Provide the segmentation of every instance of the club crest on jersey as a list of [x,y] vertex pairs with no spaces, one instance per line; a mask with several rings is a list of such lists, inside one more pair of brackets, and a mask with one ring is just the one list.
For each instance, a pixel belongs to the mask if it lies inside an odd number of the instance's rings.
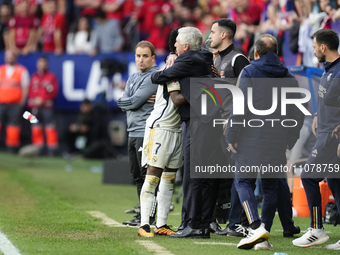
[[152,161],[154,163],[158,162],[157,161],[157,156],[153,156]]

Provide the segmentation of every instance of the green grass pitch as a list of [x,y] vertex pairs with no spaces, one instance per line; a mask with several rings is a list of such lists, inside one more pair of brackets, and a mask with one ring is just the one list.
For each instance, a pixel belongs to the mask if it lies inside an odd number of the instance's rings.
[[[120,222],[131,219],[133,215],[124,213],[125,210],[134,207],[137,203],[136,190],[134,186],[114,185],[102,185],[102,174],[90,172],[91,166],[102,166],[101,161],[88,161],[79,159],[72,162],[72,171],[66,170],[67,162],[60,158],[52,158],[42,157],[31,159],[0,153],[0,232],[4,233],[21,254],[99,254],[154,254],[135,241],[146,239],[138,237],[136,228],[120,227],[111,227],[103,224],[101,220],[90,216],[86,211],[99,211],[106,214],[110,218]],[[313,248],[301,248],[295,247],[291,244],[292,238],[282,238],[282,232],[276,231],[282,229],[278,218],[276,216],[269,241],[275,246],[273,251],[238,250],[236,246],[240,239],[229,237],[211,235],[211,239],[203,240],[188,239],[182,240],[159,237],[148,239],[163,247],[170,252],[177,255],[222,254],[273,254],[279,251],[290,255],[311,254],[338,254],[338,251],[331,251],[324,249],[324,245]],[[175,203],[175,210],[169,214],[168,224],[177,227],[180,222],[180,205]],[[326,231],[331,231],[329,243],[334,243],[340,239],[340,232],[338,227],[326,225]],[[302,230],[306,230],[309,224],[309,218],[294,218],[296,224],[300,226]],[[196,242],[232,243],[236,245],[225,245],[196,244]]]

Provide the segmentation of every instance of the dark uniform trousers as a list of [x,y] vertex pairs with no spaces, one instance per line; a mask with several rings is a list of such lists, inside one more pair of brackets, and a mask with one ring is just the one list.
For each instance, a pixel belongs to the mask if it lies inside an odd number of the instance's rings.
[[141,164],[142,150],[139,149],[144,147],[143,146],[143,137],[129,137],[128,140],[128,151],[130,167],[130,171],[133,179],[137,187],[138,198],[140,198],[141,191],[145,178],[146,172],[146,168],[142,167]]
[[320,133],[316,143],[314,146],[301,175],[302,182],[304,187],[310,212],[311,223],[310,227],[319,229],[323,227],[322,220],[322,211],[321,196],[319,184],[320,181],[327,177],[327,183],[335,199],[338,211],[340,211],[340,162],[340,158],[337,157],[337,149],[339,141],[332,137],[331,138],[331,133]]

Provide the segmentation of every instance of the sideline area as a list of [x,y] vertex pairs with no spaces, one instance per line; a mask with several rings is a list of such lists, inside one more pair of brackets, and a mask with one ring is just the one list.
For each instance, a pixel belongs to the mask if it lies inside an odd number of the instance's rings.
[[[0,152],[0,229],[21,254],[143,254],[165,254],[152,251],[145,246],[162,247],[170,254],[180,255],[221,254],[248,254],[248,251],[238,250],[236,245],[240,239],[236,238],[212,235],[210,240],[197,240],[193,239],[181,240],[174,240],[163,236],[145,240],[137,236],[137,228],[118,227],[119,223],[128,220],[132,216],[124,213],[124,211],[136,205],[135,187],[131,185],[102,185],[102,174],[98,172],[91,172],[91,167],[101,167],[103,162],[78,159],[71,162],[72,170],[66,167],[70,163],[61,158],[38,157],[34,158],[22,158]],[[296,247],[291,244],[292,238],[283,238],[279,219],[276,215],[269,242],[274,245],[274,251],[256,251],[256,254],[272,254],[276,252],[282,252],[292,255],[308,254],[312,252],[316,255],[331,254],[338,254],[338,252],[325,250],[324,245],[312,250]],[[175,204],[175,210],[169,214],[169,224],[177,227],[180,222],[180,204]],[[328,244],[334,243],[340,239],[340,229],[331,225],[325,225],[326,230],[331,232]],[[295,224],[300,226],[302,230],[307,230],[309,223],[309,218],[294,218]],[[97,211],[101,218],[91,216],[88,211]],[[103,224],[103,215],[107,222],[112,223],[112,227]],[[0,254],[10,255],[16,253],[5,253],[0,250]],[[153,242],[155,246],[143,241]],[[177,186],[176,193],[180,190]],[[151,248],[156,250],[161,248]]]

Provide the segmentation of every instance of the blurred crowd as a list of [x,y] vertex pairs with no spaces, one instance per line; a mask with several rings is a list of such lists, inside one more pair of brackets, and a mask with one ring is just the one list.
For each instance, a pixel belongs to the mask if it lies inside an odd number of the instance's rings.
[[76,54],[86,53],[93,56],[99,53],[133,51],[136,44],[141,40],[148,40],[155,46],[157,55],[163,55],[169,51],[167,43],[168,37],[171,30],[180,26],[194,26],[200,29],[204,36],[208,37],[213,20],[226,17],[234,20],[237,25],[237,33],[235,37],[235,45],[241,49],[247,55],[257,37],[262,34],[269,33],[278,38],[279,43],[282,47],[284,32],[290,30],[289,46],[293,53],[310,51],[308,43],[303,43],[309,35],[320,28],[329,28],[331,20],[335,21],[340,15],[339,3],[334,0],[266,0],[167,0],[25,0],[0,0],[0,50],[9,49],[24,55],[37,51],[46,52]]

